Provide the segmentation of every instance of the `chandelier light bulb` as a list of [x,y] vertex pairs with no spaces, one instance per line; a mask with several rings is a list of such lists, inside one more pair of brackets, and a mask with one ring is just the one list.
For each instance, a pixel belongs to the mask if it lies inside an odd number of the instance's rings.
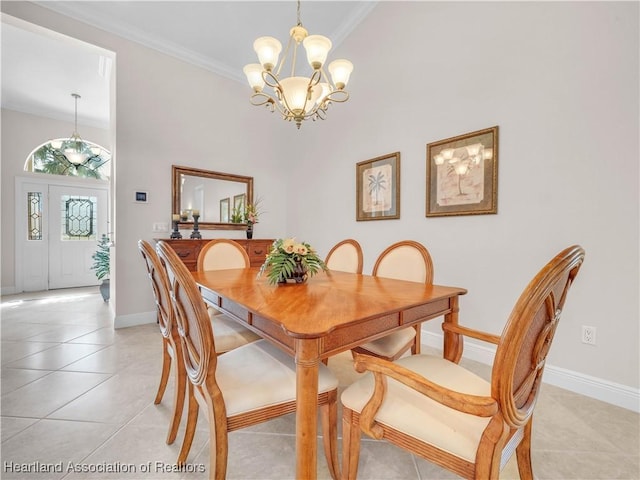
[[332,43],[327,37],[320,35],[309,35],[303,41],[303,45],[306,51],[309,65],[315,70],[320,70],[326,61],[329,52],[332,47]]
[[353,64],[349,61],[345,59],[338,59],[330,63],[328,67],[330,73],[334,84],[339,91],[345,88],[349,80],[351,74],[353,70]]
[[251,64],[244,66],[243,71],[247,79],[249,84],[254,91],[255,92],[260,92],[263,90],[265,83],[262,75],[263,69],[262,65],[255,63]]
[[254,41],[253,47],[258,56],[259,62],[265,70],[270,71],[274,68],[278,61],[278,58],[282,50],[282,44],[277,39],[267,36],[260,37]]
[[80,152],[73,148],[68,148],[70,149],[65,149],[64,154],[72,164],[77,165],[81,165],[87,160],[88,156],[84,153]]
[[320,97],[321,89],[315,88],[308,92],[308,86],[309,80],[304,77],[291,77],[281,80],[283,97],[290,110],[294,115],[307,114],[315,106],[316,100]]
[[444,158],[442,154],[438,154],[434,156],[434,163],[439,166],[444,164]]

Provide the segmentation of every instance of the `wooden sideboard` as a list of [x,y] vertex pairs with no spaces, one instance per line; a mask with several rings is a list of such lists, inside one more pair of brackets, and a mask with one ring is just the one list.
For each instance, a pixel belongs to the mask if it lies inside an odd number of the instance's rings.
[[[156,239],[156,241],[162,240],[170,245],[182,260],[190,271],[197,271],[197,258],[203,246],[212,239]],[[232,239],[243,247],[247,251],[250,261],[251,267],[258,267],[263,264],[273,242],[273,239]]]

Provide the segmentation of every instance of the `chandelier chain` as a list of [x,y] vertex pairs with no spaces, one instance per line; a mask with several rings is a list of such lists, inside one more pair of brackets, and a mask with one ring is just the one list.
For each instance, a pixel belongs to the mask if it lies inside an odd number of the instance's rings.
[[75,105],[74,122],[74,135],[78,135],[77,120],[77,103],[79,98],[81,98],[79,94],[75,93],[70,94],[74,97],[75,101]]

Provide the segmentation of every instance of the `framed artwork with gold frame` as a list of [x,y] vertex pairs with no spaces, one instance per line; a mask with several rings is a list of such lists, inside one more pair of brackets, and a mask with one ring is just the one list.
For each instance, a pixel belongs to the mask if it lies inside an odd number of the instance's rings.
[[400,152],[396,152],[357,163],[356,168],[356,221],[392,219],[400,219]]
[[497,214],[498,146],[498,126],[488,128],[427,144],[426,165],[426,217],[484,214]]

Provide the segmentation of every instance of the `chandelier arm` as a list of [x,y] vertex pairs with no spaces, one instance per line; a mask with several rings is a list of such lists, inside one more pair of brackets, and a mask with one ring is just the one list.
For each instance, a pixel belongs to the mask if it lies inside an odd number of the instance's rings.
[[282,89],[282,88],[278,79],[277,72],[275,75],[271,72],[266,70],[262,72],[263,81],[264,81],[266,85],[274,89]]
[[258,92],[253,94],[250,98],[250,103],[255,106],[260,106],[265,105],[272,113],[274,110],[274,106],[277,102],[269,95],[262,92]]
[[325,96],[323,103],[328,102],[345,103],[349,98],[349,93],[344,90],[334,90]]

